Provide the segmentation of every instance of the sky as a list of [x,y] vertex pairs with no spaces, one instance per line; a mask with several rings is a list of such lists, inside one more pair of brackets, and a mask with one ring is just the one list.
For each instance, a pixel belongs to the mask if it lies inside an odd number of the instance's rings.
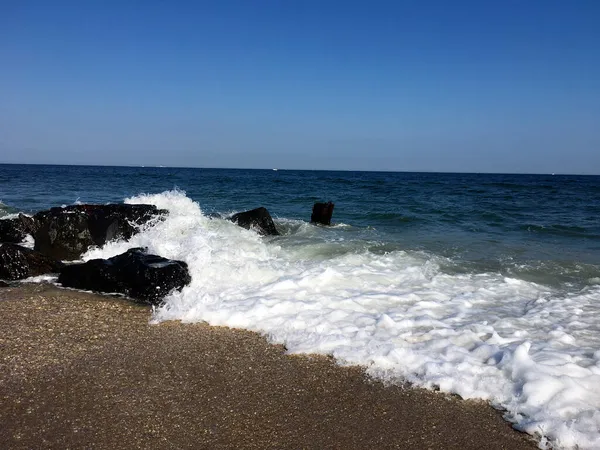
[[222,0],[218,1],[57,1],[0,0],[0,163],[29,163],[304,169],[600,174],[600,2],[595,0],[445,1]]

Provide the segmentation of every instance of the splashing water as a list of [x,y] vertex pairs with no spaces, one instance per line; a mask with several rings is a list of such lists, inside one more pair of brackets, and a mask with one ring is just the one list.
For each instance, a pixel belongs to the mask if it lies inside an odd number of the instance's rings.
[[543,445],[571,448],[600,448],[600,287],[596,284],[569,290],[492,271],[453,271],[454,261],[428,251],[400,249],[375,239],[372,233],[346,225],[331,228],[315,227],[299,220],[277,219],[276,223],[283,232],[281,237],[262,238],[223,219],[211,219],[202,213],[200,206],[180,191],[169,191],[159,194],[127,198],[126,203],[149,203],[171,211],[167,219],[149,226],[127,242],[112,242],[100,249],[91,249],[82,259],[109,258],[132,247],[143,246],[164,257],[183,260],[188,264],[193,281],[180,292],[172,293],[154,315],[153,321],[176,320],[244,328],[266,334],[273,342],[284,343],[291,353],[317,353],[333,355],[339,363],[366,365],[369,374],[389,382],[409,381],[422,386],[458,394],[465,398],[481,398],[506,411],[505,416],[519,429],[539,436]]

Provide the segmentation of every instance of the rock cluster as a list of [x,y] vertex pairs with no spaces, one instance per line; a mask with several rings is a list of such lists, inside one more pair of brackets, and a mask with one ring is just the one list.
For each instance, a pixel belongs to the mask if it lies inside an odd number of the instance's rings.
[[[75,261],[92,246],[101,246],[112,240],[131,238],[141,226],[153,220],[159,220],[167,214],[167,210],[160,210],[152,205],[109,204],[105,205],[77,205],[53,208],[39,212],[32,217],[21,214],[16,218],[0,220],[0,280],[17,280],[48,273],[59,273],[59,280],[64,286],[96,291],[121,293],[141,302],[156,304],[173,289],[180,289],[191,281],[185,262],[168,260],[159,256],[146,254],[143,249],[135,249],[108,260],[95,260],[84,263],[65,264],[60,260]],[[16,244],[23,242],[28,235],[32,235],[35,241],[33,250]]]
[[[67,287],[110,293],[119,293],[144,303],[159,304],[166,295],[173,290],[180,290],[191,281],[186,262],[166,259],[160,256],[148,254],[145,249],[136,248],[109,259],[96,259],[81,263],[66,263],[61,262],[77,260],[92,246],[101,246],[114,239],[129,239],[145,224],[155,220],[161,220],[168,212],[151,205],[137,205],[119,204],[97,205],[86,204],[52,208],[39,212],[32,217],[20,214],[15,218],[0,220],[0,286],[6,285],[3,280],[11,281],[49,273],[59,273],[58,282]],[[232,215],[230,220],[242,227],[253,230],[262,235],[280,235],[269,213],[264,207]],[[34,237],[34,250],[16,244],[22,243],[29,234]]]
[[129,239],[136,233],[140,226],[150,221],[166,215],[167,211],[158,209],[153,205],[108,204],[110,205],[73,205],[62,208],[53,208],[38,213],[32,218],[38,225],[34,233],[35,245],[34,249],[54,258],[62,260],[70,260],[77,259],[91,246],[102,246],[107,242],[117,239]]

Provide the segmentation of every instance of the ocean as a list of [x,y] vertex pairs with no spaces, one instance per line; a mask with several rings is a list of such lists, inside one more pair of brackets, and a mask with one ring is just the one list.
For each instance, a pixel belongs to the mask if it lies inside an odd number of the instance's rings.
[[[114,242],[87,252],[82,259],[114,256],[132,247],[145,246],[153,253],[187,262],[193,282],[180,292],[171,294],[153,314],[153,322],[175,319],[249,329],[267,335],[272,342],[284,343],[289,352],[330,354],[341,364],[361,364],[371,376],[389,383],[409,383],[490,402],[518,429],[537,436],[541,447],[600,448],[600,176],[368,172],[21,165],[0,165],[0,217],[76,203],[152,203],[171,212],[166,220],[145,229],[127,242]],[[264,237],[219,218],[260,206],[268,208],[282,236]],[[334,201],[332,227],[309,225],[313,202]]]

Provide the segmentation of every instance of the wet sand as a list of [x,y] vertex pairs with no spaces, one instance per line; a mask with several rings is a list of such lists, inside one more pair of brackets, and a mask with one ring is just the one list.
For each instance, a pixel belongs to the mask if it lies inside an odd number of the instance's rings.
[[412,449],[537,449],[532,438],[516,431],[489,405],[411,387],[387,386],[368,379],[359,367],[338,367],[329,357],[286,355],[283,345],[271,345],[257,333],[200,324],[167,323],[149,326],[150,309],[119,299],[60,289],[50,285],[25,285],[0,289],[0,441],[2,448],[130,448],[261,449],[332,448],[355,449],[389,448]]

